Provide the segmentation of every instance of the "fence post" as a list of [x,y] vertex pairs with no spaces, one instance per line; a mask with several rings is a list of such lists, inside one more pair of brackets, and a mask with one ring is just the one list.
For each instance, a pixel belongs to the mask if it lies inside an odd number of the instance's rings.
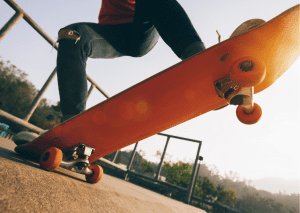
[[193,170],[191,177],[189,186],[188,191],[186,198],[186,200],[185,200],[188,205],[190,202],[190,201],[192,194],[192,189],[194,185],[195,181],[195,176],[196,172],[197,162],[199,157],[201,146],[202,141],[201,143],[200,141],[198,148],[196,158],[194,163]]
[[170,138],[170,136],[167,136],[167,139],[165,147],[163,153],[161,157],[161,160],[158,168],[157,171],[155,179],[158,180],[161,170],[164,158],[166,151]]
[[192,192],[191,197],[195,196],[194,195],[194,192],[198,177],[198,176],[200,169],[200,163],[203,159],[202,155],[201,157],[200,155],[197,163],[197,170],[196,174],[195,183],[194,183]]
[[114,155],[112,159],[112,162],[115,163],[115,161],[119,152],[119,150],[117,150]]
[[[127,166],[127,170],[130,170],[131,164],[132,166],[133,161],[136,151],[138,143],[138,141],[135,145],[135,146],[132,153],[131,157]],[[126,179],[127,181],[128,173],[126,173],[125,177],[125,181]]]

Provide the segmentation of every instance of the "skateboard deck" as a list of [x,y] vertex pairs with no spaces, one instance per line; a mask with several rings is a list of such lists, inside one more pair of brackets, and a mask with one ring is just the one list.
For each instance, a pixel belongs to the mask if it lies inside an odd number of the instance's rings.
[[[215,109],[230,104],[246,106],[245,102],[252,102],[239,113],[247,115],[258,112],[251,95],[261,92],[273,84],[292,64],[298,58],[300,51],[299,22],[299,9],[300,5],[296,5],[267,22],[255,27],[246,32],[219,43],[139,83],[91,108],[45,133],[31,142],[16,147],[15,151],[19,153],[39,157],[49,148],[56,147],[64,152],[74,146],[82,143],[94,148],[88,157],[88,162],[91,163],[106,155],[184,122]],[[248,76],[241,77],[237,74],[231,74],[239,69]],[[256,75],[255,79],[251,74],[252,69],[261,73]],[[247,111],[250,106],[251,113]]]

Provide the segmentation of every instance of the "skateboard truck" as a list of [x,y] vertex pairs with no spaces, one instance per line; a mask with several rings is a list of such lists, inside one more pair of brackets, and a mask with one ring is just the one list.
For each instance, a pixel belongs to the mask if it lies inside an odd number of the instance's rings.
[[82,143],[68,149],[63,151],[55,147],[52,147],[46,150],[41,156],[39,162],[42,169],[49,171],[53,171],[59,166],[61,167],[77,173],[84,174],[86,177],[87,182],[92,183],[96,183],[100,181],[103,176],[103,170],[100,166],[95,164],[90,165],[88,158],[95,152],[95,148]]
[[88,160],[89,156],[94,153],[95,149],[94,148],[89,146],[82,143],[78,144],[78,145],[64,151],[64,156],[66,160],[62,160],[60,166],[60,167],[79,173],[87,175],[92,175],[93,171],[87,167],[91,166],[90,165]]
[[220,97],[226,99],[229,105],[237,105],[242,106],[246,114],[251,114],[253,111],[254,102],[253,101],[254,89],[253,87],[247,88],[242,88],[236,85],[233,85],[232,82],[230,75],[228,75],[215,82],[215,87],[219,96]]
[[[220,98],[226,99],[227,103],[231,105],[238,105],[237,112],[237,116],[240,121],[245,124],[252,124],[256,123],[260,120],[262,113],[261,109],[253,100],[254,90],[254,86],[258,85],[264,80],[266,73],[266,68],[263,62],[255,58],[251,57],[244,57],[239,59],[233,63],[230,69],[230,74],[214,82],[217,93]],[[226,105],[220,108],[228,106]]]

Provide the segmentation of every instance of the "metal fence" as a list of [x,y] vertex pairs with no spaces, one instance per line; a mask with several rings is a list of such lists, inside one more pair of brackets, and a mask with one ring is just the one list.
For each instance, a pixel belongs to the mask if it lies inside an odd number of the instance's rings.
[[[202,141],[170,135],[168,134],[159,133],[156,135],[167,137],[163,152],[154,177],[147,176],[143,174],[138,173],[131,169],[135,155],[136,155],[137,149],[139,142],[136,143],[131,154],[129,161],[126,167],[126,169],[114,163],[117,158],[118,153],[117,151],[110,161],[103,158],[98,160],[104,163],[100,163],[102,166],[108,164],[114,168],[110,171],[116,174],[125,180],[134,179],[134,182],[139,182],[141,186],[146,187],[152,190],[157,191],[168,191],[167,196],[171,197],[172,193],[175,194],[179,194],[179,197],[183,198],[185,203],[193,205],[197,207],[197,205],[192,204],[192,200],[218,209],[224,212],[233,213],[240,213],[229,206],[213,203],[194,196],[194,193],[198,175],[200,170],[200,163],[204,157],[200,156],[200,152]],[[159,180],[160,175],[164,160],[167,149],[171,138],[173,138],[187,141],[188,142],[193,142],[198,143],[198,147],[194,163],[189,185],[188,188],[185,188]],[[202,208],[208,212],[215,212],[207,208]],[[110,168],[109,167],[104,169],[106,170]]]
[[[127,166],[127,173],[125,177],[126,180],[129,174],[133,174],[152,181],[162,183],[160,184],[167,185],[171,185],[174,189],[174,187],[181,191],[186,193],[185,202],[189,204],[192,196],[192,192],[194,191],[195,183],[196,176],[199,157],[202,141],[195,140],[176,136],[160,133],[156,134],[158,135],[167,137],[166,143],[157,169],[155,178],[153,178],[141,175],[133,171],[130,171],[131,166],[135,155],[138,144],[138,142],[136,143],[131,157]],[[159,180],[160,175],[167,148],[169,144],[170,138],[173,138],[198,143],[198,147],[193,168],[192,174],[190,179],[190,183],[188,189],[187,189],[170,184],[167,183]]]
[[[196,179],[197,176],[200,168],[200,161],[204,159],[200,155],[199,156],[202,143],[202,141],[195,140],[166,134],[160,133],[156,135],[167,137],[166,142],[163,153],[162,153],[160,161],[157,168],[155,177],[154,178],[144,175],[138,173],[132,170],[131,170],[133,162],[139,142],[135,143],[135,145],[128,163],[127,165],[127,169],[120,168],[119,166],[115,166],[115,164],[110,164],[107,160],[103,159],[100,160],[105,162],[121,170],[125,173],[124,179],[127,180],[129,175],[133,175],[145,179],[173,188],[186,194],[185,199],[185,203],[190,203],[191,198],[194,191]],[[169,144],[171,138],[173,138],[187,141],[191,142],[198,143],[198,147],[197,152],[195,158],[194,164],[189,186],[187,189],[182,187],[167,183],[163,181],[159,180],[167,148]],[[112,162],[114,163],[116,159],[119,152],[116,152],[114,156],[113,155],[111,163]]]

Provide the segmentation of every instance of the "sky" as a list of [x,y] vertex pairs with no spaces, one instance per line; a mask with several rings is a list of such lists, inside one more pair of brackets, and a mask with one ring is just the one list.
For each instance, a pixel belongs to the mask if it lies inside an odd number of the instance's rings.
[[[300,163],[299,153],[300,149],[299,81],[300,59],[298,58],[288,71],[270,87],[264,91],[254,96],[254,101],[261,106],[263,113],[261,120],[255,125],[245,125],[239,122],[235,115],[236,107],[230,106],[218,111],[212,111],[163,132],[164,133],[202,141],[200,154],[204,159],[203,163],[213,168],[223,176],[231,171],[237,174],[239,180],[251,180],[270,177],[282,178],[288,180],[300,179],[299,167]],[[188,14],[196,30],[207,47],[215,45],[218,41],[217,29],[223,40],[227,39],[240,24],[250,19],[259,18],[267,21],[295,5],[300,4],[298,0],[259,0],[244,1],[234,0],[222,1],[178,0]],[[164,42],[161,38],[155,48],[145,56],[141,58],[124,57],[116,59],[89,59],[87,63],[87,72],[108,95],[112,96],[153,75],[181,61]],[[29,75],[27,79],[40,89],[56,65],[56,50],[48,43],[28,24],[21,19],[0,43],[0,55],[4,61],[8,60]],[[14,0],[52,39],[56,41],[58,29],[76,22],[97,22],[101,1],[97,0],[82,1],[78,0],[51,1],[41,0]],[[171,139],[168,147],[166,160],[194,162],[198,144],[179,140]],[[155,156],[157,150],[162,152],[165,144],[166,138],[162,136],[154,136],[140,142],[137,150],[142,150],[145,154],[145,158],[155,162],[159,162],[159,157]],[[1,28],[14,14],[14,10],[3,1],[0,1],[0,24]],[[59,100],[57,82],[56,77],[44,96],[54,104]],[[95,89],[87,102],[87,109],[106,99]],[[133,149],[132,145],[123,150]]]

